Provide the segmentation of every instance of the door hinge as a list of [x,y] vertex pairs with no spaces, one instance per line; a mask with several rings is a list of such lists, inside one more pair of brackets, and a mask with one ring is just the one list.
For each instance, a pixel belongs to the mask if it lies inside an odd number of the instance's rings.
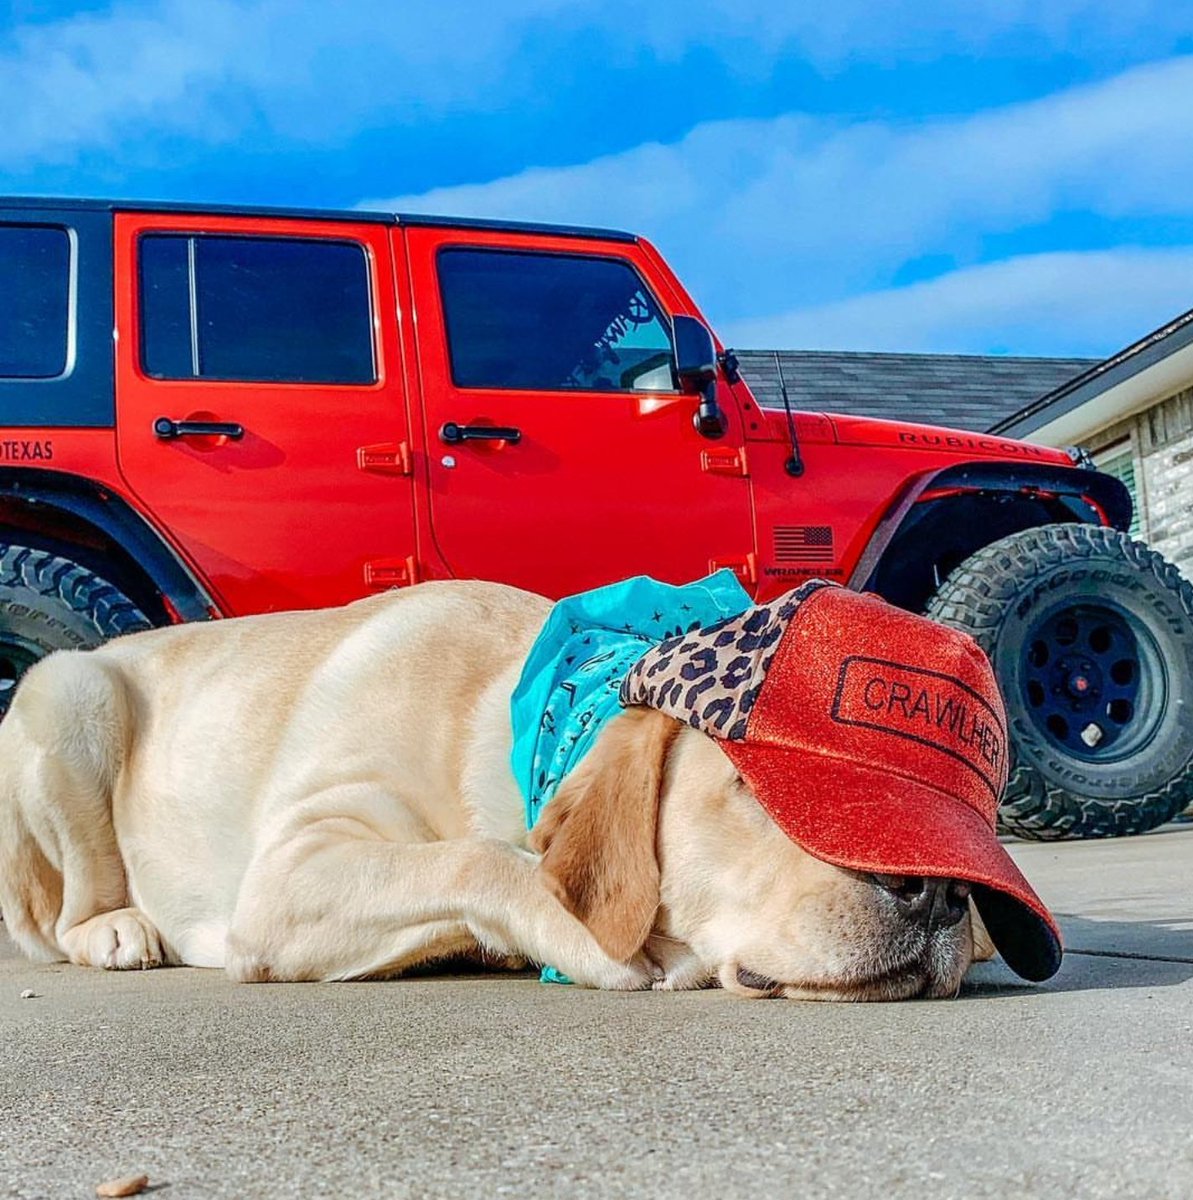
[[391,475],[408,476],[412,474],[412,460],[409,444],[405,441],[375,444],[357,448],[357,461],[358,469],[368,472]]
[[415,557],[411,555],[404,558],[383,558],[371,560],[365,563],[363,572],[366,588],[372,591],[379,591],[410,586],[419,581],[418,566]]
[[745,447],[735,447],[725,446],[701,450],[701,469],[708,473],[741,477],[748,475],[748,470]]
[[753,584],[757,582],[756,558],[755,554],[751,552],[742,557],[728,558],[709,558],[709,574],[714,573],[723,569],[730,569],[743,584]]

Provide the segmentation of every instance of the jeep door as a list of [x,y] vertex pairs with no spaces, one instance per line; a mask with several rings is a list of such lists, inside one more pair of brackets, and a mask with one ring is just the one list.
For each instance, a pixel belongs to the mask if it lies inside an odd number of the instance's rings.
[[557,597],[642,572],[671,582],[686,582],[728,565],[749,582],[753,541],[740,418],[724,386],[730,426],[723,440],[709,441],[692,426],[698,398],[676,390],[670,315],[688,310],[635,241],[415,226],[405,229],[413,289],[434,543],[448,571],[455,576],[496,579]]
[[341,603],[393,584],[408,582],[415,548],[407,421],[389,229],[384,222],[227,217],[129,212],[116,217],[117,423],[120,467],[128,483],[160,526],[212,585],[230,613]]

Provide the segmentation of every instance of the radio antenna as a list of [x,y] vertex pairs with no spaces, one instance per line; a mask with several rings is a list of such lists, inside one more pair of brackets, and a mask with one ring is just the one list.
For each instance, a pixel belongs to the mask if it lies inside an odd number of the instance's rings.
[[804,472],[804,465],[801,454],[796,426],[779,352],[772,351],[779,379],[786,417],[791,449],[791,454],[785,464],[786,473],[794,477],[800,477]]

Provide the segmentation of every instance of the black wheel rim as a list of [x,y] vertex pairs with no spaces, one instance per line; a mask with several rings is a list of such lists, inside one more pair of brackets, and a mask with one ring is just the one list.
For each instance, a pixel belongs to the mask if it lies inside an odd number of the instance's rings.
[[15,688],[26,671],[45,655],[45,651],[34,643],[9,632],[0,632],[0,713],[5,712],[10,705]]
[[1132,755],[1151,740],[1165,713],[1167,686],[1163,661],[1153,638],[1139,619],[1110,603],[1090,603],[1055,607],[1034,623],[1024,641],[1022,681],[1025,706],[1038,730],[1053,747],[1074,758],[1088,762],[1115,761]]

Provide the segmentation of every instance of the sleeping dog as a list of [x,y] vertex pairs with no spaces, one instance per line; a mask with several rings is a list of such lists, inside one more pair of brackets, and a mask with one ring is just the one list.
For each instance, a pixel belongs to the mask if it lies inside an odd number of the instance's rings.
[[982,941],[975,906],[1010,965],[1030,979],[1051,975],[1061,955],[1054,923],[993,835],[994,812],[1005,777],[1006,726],[989,665],[969,638],[866,597],[820,583],[636,649],[629,669],[615,679],[617,704],[527,831],[527,798],[511,764],[511,705],[553,609],[546,599],[498,584],[442,581],[328,610],[249,617],[136,633],[92,651],[56,653],[29,671],[0,730],[0,905],[10,933],[30,957],[116,969],[178,964],[224,968],[237,981],[337,980],[394,975],[420,964],[477,951],[549,964],[578,984],[607,989],[688,989],[717,983],[741,995],[858,1000],[953,996]]

